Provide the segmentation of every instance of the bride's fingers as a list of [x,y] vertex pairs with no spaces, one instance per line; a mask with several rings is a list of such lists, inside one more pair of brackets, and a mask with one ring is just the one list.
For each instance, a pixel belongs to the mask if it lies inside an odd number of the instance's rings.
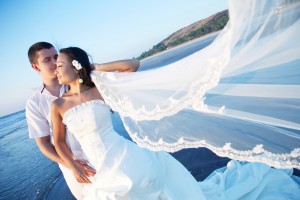
[[85,167],[84,165],[84,170],[87,171],[94,173],[96,173],[95,169],[94,169],[91,167],[87,165]]
[[92,182],[88,179],[89,178],[85,176],[85,177],[82,178],[83,183],[90,183]]
[[86,166],[87,164],[88,163],[84,160],[74,160],[81,165],[82,165]]
[[96,174],[94,172],[86,171],[85,172],[86,176],[91,177],[92,177]]
[[84,168],[85,175],[89,177],[96,175],[95,174],[95,170],[91,170],[87,168]]
[[82,182],[80,178],[76,179],[80,184]]
[[88,177],[84,174],[81,174],[76,178],[78,182],[83,183],[91,183],[91,182]]
[[[75,165],[75,169],[74,167],[73,173],[75,177],[79,183],[91,183],[91,182],[86,174],[85,170],[86,172],[85,168],[80,165]],[[77,161],[76,161],[77,163],[79,162]]]

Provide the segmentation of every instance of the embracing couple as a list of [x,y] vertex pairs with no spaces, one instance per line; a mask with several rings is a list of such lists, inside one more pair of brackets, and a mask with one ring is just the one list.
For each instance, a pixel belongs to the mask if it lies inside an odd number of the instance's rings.
[[[188,200],[203,199],[216,200],[291,199],[299,199],[300,195],[299,178],[291,176],[294,168],[300,169],[299,104],[299,61],[300,4],[296,1],[286,1],[248,0],[243,1],[229,0],[229,11],[230,21],[210,46],[204,49],[162,68],[140,72],[136,72],[139,67],[139,60],[124,60],[101,64],[90,63],[87,53],[78,47],[60,48],[59,55],[53,45],[46,42],[38,42],[29,48],[28,55],[32,68],[41,76],[42,84],[26,102],[26,115],[30,138],[35,138],[37,145],[44,155],[58,164],[73,195],[78,199],[105,199],[154,200],[158,199],[177,200]],[[206,147],[218,154],[233,159],[224,168],[216,170],[202,182],[197,182],[188,170],[168,153],[158,150],[176,151],[183,148],[195,148]],[[122,137],[113,129],[111,116],[112,110],[118,112],[128,133],[137,144]]]
[[27,101],[26,114],[30,138],[35,138],[38,147],[45,156],[58,163],[70,190],[76,199],[194,199],[205,199],[197,182],[187,169],[171,156],[163,151],[155,152],[139,147],[134,143],[125,139],[113,130],[111,118],[111,108],[108,106],[94,83],[98,75],[93,71],[104,71],[135,72],[139,67],[139,60],[124,60],[101,64],[91,64],[86,52],[80,48],[72,47],[61,49],[59,55],[51,43],[39,42],[34,44],[29,48],[28,55],[32,67],[41,76],[42,84]]
[[[41,85],[28,100],[26,106],[26,117],[28,125],[29,135],[30,138],[34,138],[39,148],[44,155],[58,164],[73,195],[78,199],[82,199],[82,192],[83,184],[77,181],[67,163],[58,155],[52,141],[52,133],[51,110],[50,112],[51,103],[57,98],[62,96],[70,89],[68,85],[60,84],[55,73],[57,66],[57,61],[58,53],[52,44],[45,42],[38,42],[31,46],[28,51],[28,57],[32,67],[39,75],[42,81]],[[86,162],[80,145],[73,134],[67,133],[66,136],[66,141],[74,159],[85,173],[90,177],[94,176],[95,172]],[[135,60],[124,60],[102,64],[96,64],[92,65],[97,69],[104,70],[136,71],[139,66],[139,61]]]

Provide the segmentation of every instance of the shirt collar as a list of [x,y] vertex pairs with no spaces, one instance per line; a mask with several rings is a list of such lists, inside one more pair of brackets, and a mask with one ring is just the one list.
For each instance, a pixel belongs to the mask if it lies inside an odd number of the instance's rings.
[[[41,94],[48,95],[54,96],[46,89],[44,84],[43,84],[37,89],[39,90]],[[64,85],[61,86],[60,91],[60,96],[61,96],[69,90],[69,86],[64,84]]]

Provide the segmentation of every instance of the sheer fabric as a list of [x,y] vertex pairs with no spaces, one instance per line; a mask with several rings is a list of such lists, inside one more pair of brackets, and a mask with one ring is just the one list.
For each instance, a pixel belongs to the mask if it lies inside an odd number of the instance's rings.
[[300,41],[298,35],[300,31],[300,2],[288,0],[229,0],[229,22],[211,45],[176,62],[157,69],[132,73],[92,72],[92,77],[106,102],[114,110],[119,113],[126,129],[132,138],[138,145],[154,150],[162,150],[173,152],[185,148],[207,147],[218,155],[233,159],[254,162],[262,162],[278,168],[300,168],[300,57]]

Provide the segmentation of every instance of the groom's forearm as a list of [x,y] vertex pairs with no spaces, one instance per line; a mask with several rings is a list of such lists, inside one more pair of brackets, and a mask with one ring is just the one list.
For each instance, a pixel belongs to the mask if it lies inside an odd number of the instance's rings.
[[40,150],[44,155],[50,159],[55,162],[63,165],[66,166],[66,164],[64,162],[57,153],[55,149],[55,148],[51,142],[50,136],[44,136],[46,137],[41,137],[35,138],[36,143]]

